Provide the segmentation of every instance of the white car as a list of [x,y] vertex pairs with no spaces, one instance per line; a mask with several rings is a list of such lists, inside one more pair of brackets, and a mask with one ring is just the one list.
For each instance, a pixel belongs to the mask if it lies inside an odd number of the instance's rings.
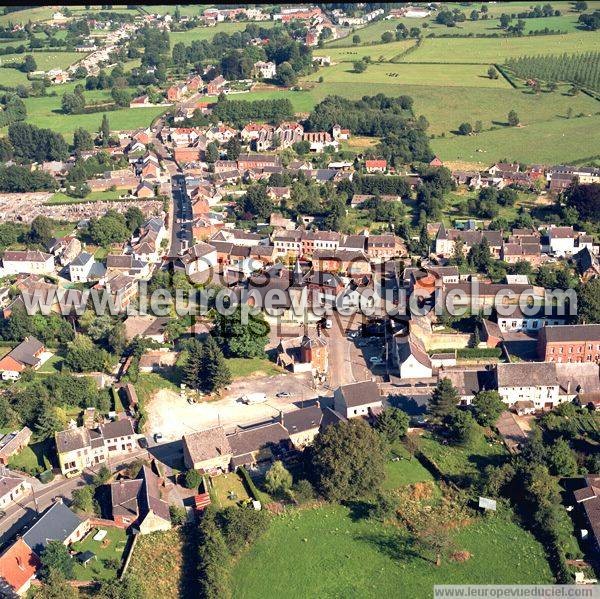
[[377,356],[374,356],[370,358],[370,363],[373,365],[379,365],[384,364],[384,360],[381,358]]

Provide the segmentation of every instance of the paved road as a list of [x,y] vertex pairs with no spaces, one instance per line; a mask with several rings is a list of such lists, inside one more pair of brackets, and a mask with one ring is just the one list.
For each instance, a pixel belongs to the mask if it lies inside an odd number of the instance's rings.
[[174,257],[180,255],[181,251],[192,245],[191,204],[185,186],[185,177],[181,174],[177,174],[171,177],[174,214],[173,224],[171,228],[171,238],[169,252],[169,256]]
[[[37,511],[42,512],[53,503],[58,496],[70,502],[72,493],[75,489],[89,483],[94,474],[93,470],[87,470],[82,477],[67,479],[62,476],[55,481],[43,486],[37,479],[29,481],[34,485],[34,492],[25,497],[19,502],[12,505],[5,510],[6,514],[0,521],[0,544],[4,544],[22,530],[24,526],[29,525],[37,515]],[[140,449],[116,459],[111,459],[110,464],[112,470],[120,465],[130,462],[148,455],[147,451]]]

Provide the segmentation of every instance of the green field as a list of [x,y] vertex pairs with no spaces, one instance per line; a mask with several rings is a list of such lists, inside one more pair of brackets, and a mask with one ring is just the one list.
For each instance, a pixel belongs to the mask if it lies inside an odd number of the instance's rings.
[[240,377],[247,377],[251,375],[264,375],[269,376],[283,373],[282,370],[272,362],[266,359],[256,358],[230,358],[226,360],[233,378]]
[[389,61],[397,57],[415,44],[415,40],[404,40],[386,44],[355,46],[347,48],[326,48],[314,50],[314,56],[330,56],[333,62],[353,62],[361,59],[366,56],[370,56],[371,60],[375,62],[381,60]]
[[[224,22],[211,27],[199,27],[184,31],[170,32],[171,46],[179,42],[189,44],[195,40],[211,40],[218,33],[224,33],[231,34],[238,31],[243,31],[249,23],[242,21]],[[275,23],[271,21],[256,23],[265,28],[273,27]]]
[[597,155],[600,144],[600,116],[594,115],[589,117],[568,119],[562,118],[556,120],[532,124],[517,129],[505,128],[493,131],[486,131],[476,136],[445,138],[438,138],[431,141],[432,150],[444,160],[457,160],[487,164],[504,157],[519,161],[551,164],[566,161],[577,161]]
[[[85,55],[84,53],[70,52],[36,52],[32,54],[37,64],[37,70],[42,71],[47,71],[54,68],[65,69],[75,62],[82,59]],[[13,68],[2,68],[0,71],[0,80],[3,85],[14,86],[28,83],[27,74]],[[0,57],[0,65],[5,65],[11,63],[22,63],[25,54],[11,54]]]
[[356,73],[349,63],[339,63],[338,65],[323,68],[306,79],[315,81],[322,77],[325,85],[329,83],[344,83],[355,84],[382,83],[402,87],[406,85],[433,85],[441,87],[449,86],[506,89],[511,89],[510,84],[502,77],[491,79],[487,76],[487,67],[483,65],[455,64],[449,65],[431,64],[385,63],[369,65],[364,73]]
[[565,53],[577,53],[597,50],[600,39],[600,32],[579,32],[570,34],[546,36],[502,38],[495,39],[483,38],[474,39],[464,38],[426,38],[418,49],[406,56],[404,60],[410,62],[469,63],[486,64],[492,62],[503,62],[507,58],[525,55],[552,53],[560,54]]
[[60,192],[55,193],[46,203],[48,205],[56,205],[86,202],[107,201],[118,201],[120,196],[125,192],[121,191],[116,191],[96,192],[92,192],[84,198],[75,198]]
[[15,24],[20,23],[24,24],[31,20],[32,21],[43,21],[51,19],[53,14],[56,12],[56,8],[49,6],[39,6],[41,7],[32,8],[25,10],[13,12],[5,15],[0,15],[0,26],[4,26],[11,22]]
[[477,520],[454,534],[456,549],[471,552],[471,558],[462,563],[445,560],[439,568],[429,558],[420,554],[404,530],[362,519],[352,518],[348,508],[340,506],[328,506],[292,512],[274,519],[268,532],[239,560],[233,571],[233,597],[266,599],[287,596],[296,598],[329,597],[361,598],[404,597],[415,599],[429,599],[432,595],[432,586],[437,583],[528,584],[552,582],[552,578],[542,547],[530,534],[513,523],[494,517]]
[[383,489],[390,490],[396,489],[402,486],[422,482],[432,481],[433,477],[429,471],[413,456],[401,445],[397,445],[392,448],[392,453],[401,459],[397,461],[388,461],[385,465],[386,478],[383,485]]

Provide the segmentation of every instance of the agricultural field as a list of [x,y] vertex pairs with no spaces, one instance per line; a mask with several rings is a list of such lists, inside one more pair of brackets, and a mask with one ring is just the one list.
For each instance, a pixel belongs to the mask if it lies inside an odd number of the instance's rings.
[[417,599],[431,597],[433,583],[483,583],[487,584],[550,583],[552,578],[542,546],[528,533],[512,522],[496,517],[478,519],[454,533],[454,540],[458,550],[469,552],[470,558],[463,563],[446,559],[439,568],[427,556],[423,556],[413,546],[412,539],[405,530],[354,517],[349,508],[341,506],[326,506],[312,509],[295,510],[274,519],[268,532],[239,561],[233,571],[233,596],[247,599],[292,596],[297,598],[320,597],[391,597],[400,595]]
[[40,21],[45,21],[51,19],[55,11],[56,13],[56,8],[52,6],[38,6],[40,7],[30,8],[26,10],[13,12],[5,15],[0,15],[0,26],[4,26],[10,23],[18,24],[17,23],[25,24],[29,21],[35,22]]
[[[32,53],[37,64],[37,70],[42,71],[46,71],[55,68],[65,69],[72,64],[82,59],[86,54],[74,52],[36,52]],[[0,78],[3,85],[14,86],[28,83],[27,74],[15,68],[2,68],[0,71]],[[12,62],[19,63],[23,61],[25,54],[9,54],[0,57],[0,65],[5,65]]]
[[597,50],[600,39],[600,32],[580,32],[571,34],[547,36],[500,38],[425,38],[419,48],[404,58],[405,62],[466,63],[486,64],[497,62],[502,63],[508,58],[525,55],[546,54],[550,52],[557,54],[585,52]]
[[366,56],[370,56],[372,61],[392,61],[416,44],[415,40],[403,40],[386,44],[368,45],[363,45],[348,47],[318,49],[313,52],[315,56],[323,55],[330,56],[333,62],[353,62],[361,59]]
[[459,136],[444,139],[437,138],[431,141],[432,150],[444,160],[474,162],[485,164],[491,163],[495,160],[508,156],[513,160],[528,162],[539,162],[549,164],[565,161],[577,162],[596,155],[600,142],[600,116],[595,115],[587,117],[567,119],[562,116],[556,120],[530,124],[517,128],[504,128],[492,131],[486,131],[474,136]]
[[459,64],[447,65],[434,64],[384,63],[369,64],[364,73],[356,73],[351,65],[346,62],[333,66],[321,69],[317,73],[310,76],[306,80],[317,80],[322,76],[324,84],[333,83],[363,84],[383,82],[400,87],[407,85],[433,85],[441,87],[471,87],[482,88],[511,89],[510,84],[502,77],[491,79],[487,76],[487,67],[480,65]]

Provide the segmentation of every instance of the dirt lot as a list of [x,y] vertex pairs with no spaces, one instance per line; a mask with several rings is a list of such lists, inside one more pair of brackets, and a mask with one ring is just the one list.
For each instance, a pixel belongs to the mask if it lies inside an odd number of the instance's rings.
[[[236,425],[247,425],[272,419],[278,415],[280,411],[286,412],[297,408],[301,401],[318,397],[318,392],[311,387],[311,377],[307,374],[296,375],[284,374],[275,376],[236,380],[221,400],[190,404],[176,392],[168,389],[160,389],[147,407],[148,416],[146,432],[152,435],[157,432],[163,433],[163,441],[172,441],[181,439],[182,435],[205,429],[220,424],[224,426],[227,432],[232,431]],[[266,403],[250,405],[244,405],[238,399],[243,395],[251,392],[265,392],[268,398]],[[292,398],[276,398],[275,395],[281,391],[292,393]]]

